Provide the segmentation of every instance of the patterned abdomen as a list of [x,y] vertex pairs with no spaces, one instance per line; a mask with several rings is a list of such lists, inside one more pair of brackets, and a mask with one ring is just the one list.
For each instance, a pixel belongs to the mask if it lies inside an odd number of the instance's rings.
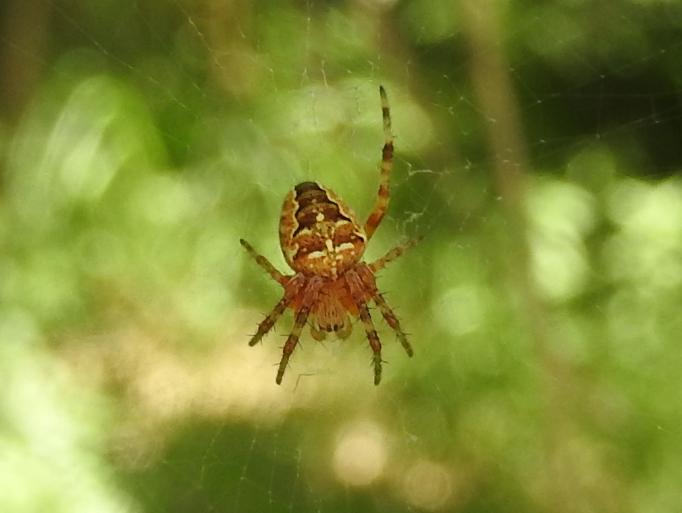
[[280,242],[283,253],[288,263],[294,270],[305,274],[336,278],[359,260],[364,252],[366,241],[366,236],[363,230],[358,224],[355,215],[345,203],[330,190],[315,182],[304,182],[297,185],[286,197],[283,205],[280,222]]

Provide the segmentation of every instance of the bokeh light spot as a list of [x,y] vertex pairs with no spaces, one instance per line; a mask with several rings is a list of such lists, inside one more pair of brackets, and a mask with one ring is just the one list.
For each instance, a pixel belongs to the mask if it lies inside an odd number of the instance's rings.
[[420,459],[406,471],[404,478],[404,493],[408,502],[414,506],[426,510],[433,511],[441,509],[447,504],[453,493],[453,481],[451,473],[444,465],[424,459]]
[[336,476],[342,481],[353,486],[365,486],[370,484],[380,477],[385,468],[387,457],[387,450],[385,440],[385,434],[380,426],[371,421],[361,421],[346,427],[338,439],[334,451],[332,464]]

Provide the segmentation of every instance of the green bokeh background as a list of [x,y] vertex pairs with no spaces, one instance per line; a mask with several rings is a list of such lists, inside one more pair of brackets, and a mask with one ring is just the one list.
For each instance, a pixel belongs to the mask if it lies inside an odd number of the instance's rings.
[[[253,2],[243,0],[149,1],[7,0],[0,8],[0,504],[1,512],[357,512],[388,511],[664,513],[682,512],[682,352],[680,348],[682,293],[682,3],[659,0],[474,1],[400,0]],[[314,342],[306,332],[280,388],[273,381],[282,342],[291,326],[290,312],[259,347],[246,346],[258,322],[282,292],[245,254],[237,241],[246,238],[284,272],[276,226],[283,197],[298,181],[317,180],[336,190],[363,219],[373,204],[382,139],[378,84],[384,84],[390,97],[397,146],[390,211],[367,251],[370,260],[416,235],[425,239],[378,276],[416,349],[410,360],[376,313],[386,363],[382,385],[373,387],[368,345],[359,326],[347,341]]]

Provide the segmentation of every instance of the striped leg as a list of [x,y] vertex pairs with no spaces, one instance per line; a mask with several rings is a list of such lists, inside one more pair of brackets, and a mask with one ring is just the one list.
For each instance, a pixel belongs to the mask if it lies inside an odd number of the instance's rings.
[[360,318],[362,322],[371,348],[373,352],[374,378],[374,384],[377,385],[381,382],[382,367],[381,344],[365,300],[363,290],[362,280],[356,271],[348,271],[345,276],[354,302],[358,309]]
[[414,246],[421,241],[421,238],[422,237],[410,240],[392,249],[382,257],[369,265],[370,270],[374,273],[384,268],[386,265],[400,256],[406,251]]
[[291,300],[290,295],[286,294],[277,304],[273,309],[259,325],[256,333],[249,342],[249,346],[253,346],[259,342],[272,328],[278,319],[290,304]]
[[411,358],[413,355],[413,350],[408,340],[406,335],[402,330],[398,319],[381,294],[377,292],[373,299],[379,308],[387,324],[395,331],[397,336],[406,352]]
[[265,257],[256,252],[256,251],[247,241],[240,239],[241,244],[255,261],[277,282],[284,286],[288,282],[288,277],[279,272]]
[[381,344],[372,320],[366,303],[363,301],[357,304],[360,314],[360,318],[363,323],[368,340],[373,353],[374,375],[374,384],[377,385],[381,382],[382,367]]
[[364,228],[368,242],[382,220],[387,209],[390,195],[389,187],[390,175],[393,163],[393,136],[391,130],[391,122],[389,105],[386,93],[382,85],[380,91],[382,111],[384,136],[385,140],[382,152],[382,158],[380,166],[380,183],[377,198],[374,207],[367,220]]
[[290,357],[294,350],[299,340],[300,334],[306,323],[309,313],[309,307],[303,307],[298,312],[295,319],[295,323],[291,333],[288,337],[283,349],[283,354],[279,366],[276,378],[276,383],[280,385]]

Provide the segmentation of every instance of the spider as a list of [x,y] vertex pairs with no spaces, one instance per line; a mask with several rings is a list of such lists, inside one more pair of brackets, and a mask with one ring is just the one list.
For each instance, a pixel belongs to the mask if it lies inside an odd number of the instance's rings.
[[417,239],[398,246],[370,264],[361,261],[365,248],[384,216],[389,202],[389,181],[393,159],[393,142],[389,105],[385,90],[381,85],[380,92],[385,142],[383,146],[380,167],[380,183],[374,207],[363,227],[359,224],[355,215],[342,199],[329,189],[316,182],[300,182],[285,198],[281,213],[279,229],[280,245],[287,263],[296,273],[291,275],[282,274],[247,242],[240,238],[240,243],[262,268],[285,289],[283,297],[259,325],[248,345],[254,346],[268,333],[287,308],[293,309],[295,316],[294,326],[286,341],[276,376],[276,383],[280,385],[290,357],[298,343],[303,327],[309,321],[312,337],[322,341],[327,333],[334,332],[341,339],[347,338],[353,330],[349,316],[360,318],[373,353],[374,384],[379,385],[382,374],[381,344],[368,309],[368,302],[374,301],[386,322],[395,332],[408,356],[413,357],[413,350],[396,316],[376,287],[375,274],[417,242]]

